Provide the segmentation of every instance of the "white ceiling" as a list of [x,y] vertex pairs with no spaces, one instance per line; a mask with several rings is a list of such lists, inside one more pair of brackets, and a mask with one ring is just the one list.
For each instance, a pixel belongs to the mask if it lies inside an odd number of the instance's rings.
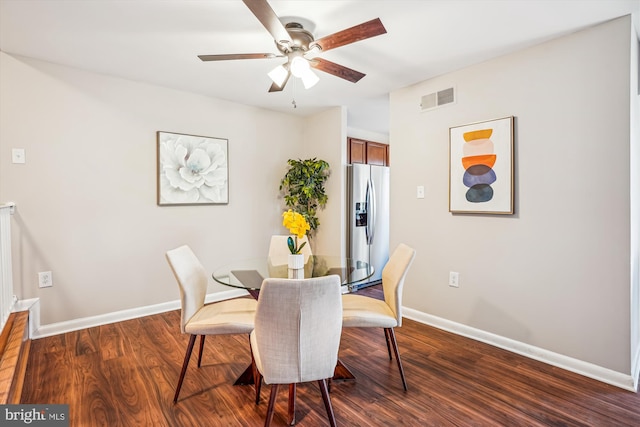
[[[348,0],[292,1],[270,0],[269,4],[279,17],[300,17],[316,27],[308,28],[318,38],[379,17],[387,30],[386,34],[325,52],[321,57],[367,74],[356,84],[319,71],[320,82],[308,91],[291,80],[282,93],[267,93],[271,82],[266,73],[282,62],[283,58],[210,62],[201,62],[196,55],[205,54],[277,52],[272,37],[241,0],[0,0],[0,51],[110,75],[295,114],[307,115],[338,104],[348,106],[348,126],[386,134],[388,130],[388,92],[607,20],[631,13],[638,19],[640,0]],[[297,108],[291,105],[295,97]]]

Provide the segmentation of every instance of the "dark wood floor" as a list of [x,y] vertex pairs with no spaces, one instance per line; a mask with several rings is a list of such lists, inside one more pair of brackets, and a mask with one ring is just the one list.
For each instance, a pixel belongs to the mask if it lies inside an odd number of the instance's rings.
[[[640,399],[639,395],[412,321],[407,320],[396,332],[409,387],[404,393],[395,362],[389,361],[382,329],[344,329],[339,357],[357,375],[355,382],[332,382],[331,397],[338,425],[349,426],[640,426]],[[201,368],[197,369],[195,354],[189,367],[178,403],[174,405],[172,400],[187,341],[179,331],[179,310],[41,339],[33,341],[22,397],[22,403],[66,403],[70,405],[70,426],[261,426],[266,412],[269,387],[263,387],[261,405],[254,405],[252,386],[232,386],[233,382],[250,361],[247,336],[211,337],[207,342]],[[319,389],[314,383],[299,386],[297,416],[300,427],[328,425]],[[273,426],[286,426],[286,388],[282,388],[277,403]]]

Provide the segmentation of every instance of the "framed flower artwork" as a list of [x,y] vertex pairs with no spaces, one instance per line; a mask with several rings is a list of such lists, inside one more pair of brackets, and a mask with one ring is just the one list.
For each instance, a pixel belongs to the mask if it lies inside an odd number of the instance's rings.
[[161,206],[174,205],[191,205],[228,204],[228,140],[219,138],[157,131],[157,157],[158,163],[157,180],[157,204]]

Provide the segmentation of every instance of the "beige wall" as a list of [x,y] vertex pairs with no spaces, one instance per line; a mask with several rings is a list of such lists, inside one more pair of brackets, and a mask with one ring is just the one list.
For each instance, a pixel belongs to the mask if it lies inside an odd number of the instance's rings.
[[[164,258],[166,250],[185,243],[192,246],[208,270],[241,257],[259,256],[266,253],[270,236],[287,232],[281,225],[282,201],[277,190],[288,158],[315,156],[314,145],[304,145],[305,120],[296,116],[273,112],[163,88],[86,72],[0,53],[0,200],[17,202],[17,212],[14,216],[14,271],[15,291],[21,299],[40,297],[42,325],[177,300],[177,287]],[[229,142],[229,204],[216,206],[160,207],[156,205],[156,130],[227,138]],[[37,271],[53,271],[54,287],[46,289],[37,287]],[[11,165],[11,148],[25,148],[27,162],[23,165]],[[324,125],[322,117],[315,119],[314,128],[344,127],[339,116]],[[211,284],[211,293],[229,289]],[[335,145],[339,131],[328,142]]]
[[[630,257],[630,119],[629,97],[630,19],[626,17],[512,54],[395,91],[391,95],[391,247],[403,241],[417,248],[417,255],[405,287],[405,305],[421,312],[629,375],[635,349],[630,349],[630,294],[638,285],[636,276],[631,282],[630,263],[637,269],[637,256]],[[515,215],[454,215],[448,212],[448,127],[515,115]],[[457,87],[457,103],[421,114],[418,108],[421,96],[451,86]],[[448,287],[449,271],[460,272],[460,288]],[[416,199],[416,185],[425,185],[426,198]],[[638,165],[637,148],[632,163]]]

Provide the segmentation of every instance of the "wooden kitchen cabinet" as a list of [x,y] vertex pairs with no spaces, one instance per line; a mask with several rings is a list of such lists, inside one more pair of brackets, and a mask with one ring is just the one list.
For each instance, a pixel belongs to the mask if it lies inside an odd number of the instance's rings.
[[389,148],[388,144],[354,138],[348,138],[348,163],[354,163],[371,164],[376,165],[389,166]]

